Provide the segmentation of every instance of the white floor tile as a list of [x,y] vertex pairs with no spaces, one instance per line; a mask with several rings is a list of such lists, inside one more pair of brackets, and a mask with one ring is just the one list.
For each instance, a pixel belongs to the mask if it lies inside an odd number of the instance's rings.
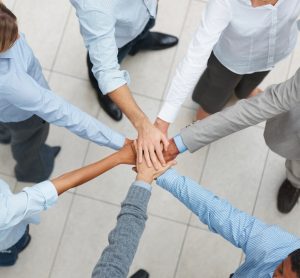
[[75,14],[75,9],[72,8],[71,14],[67,24],[65,32],[58,54],[54,67],[54,70],[60,72],[81,78],[88,79],[88,73],[86,61],[87,50],[85,48],[83,39],[80,33],[79,27],[79,23],[78,19]]
[[[126,69],[130,73],[131,79],[131,83],[130,87],[132,91],[147,96],[161,99],[168,78],[169,70],[173,60],[176,49],[175,47],[169,49],[160,51],[150,51],[138,53],[136,56],[126,58],[122,64],[122,68]],[[166,0],[160,2],[156,24],[154,30],[162,32],[167,32],[173,35],[179,36],[185,18],[185,14],[188,7],[189,0]],[[176,20],[172,19],[176,18]]]
[[93,269],[100,256],[102,251],[107,245],[108,232],[109,233],[115,225],[117,215],[120,209],[117,207],[109,205],[78,196],[76,196],[70,214],[65,231],[53,269],[50,278],[61,278],[70,277],[75,278],[90,277]]
[[132,265],[130,273],[135,273],[137,270],[142,268],[146,270],[150,273],[150,277],[160,277],[169,278],[174,277],[174,274],[178,257],[180,252],[181,244],[183,240],[186,228],[185,225],[174,223],[161,219],[150,216],[146,224],[146,228],[140,242],[139,247]]
[[258,218],[270,224],[276,224],[290,232],[300,236],[300,228],[297,224],[300,216],[300,208],[299,203],[295,206],[293,210],[288,214],[281,214],[277,209],[277,194],[280,186],[286,177],[285,163],[285,159],[272,152],[270,152],[267,163],[263,178],[261,187],[255,209],[254,215]]
[[59,203],[47,211],[42,213],[41,224],[37,225],[30,225],[30,233],[32,237],[31,243],[29,245],[19,256],[19,258],[15,266],[7,268],[0,268],[0,277],[8,277],[37,278],[35,277],[44,278],[48,277],[56,252],[60,242],[60,238],[62,234],[64,225],[71,201],[72,195],[70,194],[65,194],[60,197]]
[[181,256],[177,273],[176,278],[183,278],[187,277],[192,278],[207,277],[211,278],[228,277],[238,268],[241,255],[241,251],[219,236],[210,232],[203,231],[193,228],[189,228],[187,236]]
[[[222,139],[211,144],[208,155],[201,184],[214,193],[219,196],[226,199],[239,209],[252,214],[253,207],[263,170],[267,153],[267,147],[264,141],[262,129],[255,127],[251,127]],[[205,228],[194,216],[190,224]]]
[[60,41],[68,15],[70,8],[69,1],[53,0],[49,1],[31,0],[25,1],[17,1],[15,6],[14,11],[18,19],[20,31],[24,33],[30,46],[31,46],[35,54],[44,68],[51,69]]
[[7,183],[11,191],[14,192],[16,186],[16,182],[17,183],[15,178],[13,177],[1,174],[0,175],[0,179],[4,181],[6,183]]

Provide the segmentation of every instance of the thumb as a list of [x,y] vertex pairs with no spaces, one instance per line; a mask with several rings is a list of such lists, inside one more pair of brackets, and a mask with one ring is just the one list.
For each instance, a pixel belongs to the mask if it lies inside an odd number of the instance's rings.
[[169,142],[167,138],[163,133],[162,135],[161,140],[163,144],[165,152],[166,151],[167,151],[169,144]]

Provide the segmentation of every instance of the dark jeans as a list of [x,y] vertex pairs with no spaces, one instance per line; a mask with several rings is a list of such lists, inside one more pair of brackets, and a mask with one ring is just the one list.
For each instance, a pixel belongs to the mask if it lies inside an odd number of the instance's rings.
[[[141,34],[140,34],[134,39],[122,47],[118,49],[118,61],[120,65],[121,63],[135,45],[139,43],[145,39],[150,31],[150,30],[155,24],[155,19],[151,18],[148,22]],[[89,53],[87,53],[87,59],[88,71],[90,80],[93,85],[93,87],[97,87],[98,83],[92,71],[93,64],[92,63],[89,56]]]
[[17,180],[21,181],[37,183],[48,179],[50,176],[54,166],[54,153],[51,147],[45,144],[49,131],[49,124],[37,116],[33,116],[23,122],[7,123],[0,122],[0,142],[5,140],[7,136],[11,137],[11,148],[13,156],[16,161],[15,172]]

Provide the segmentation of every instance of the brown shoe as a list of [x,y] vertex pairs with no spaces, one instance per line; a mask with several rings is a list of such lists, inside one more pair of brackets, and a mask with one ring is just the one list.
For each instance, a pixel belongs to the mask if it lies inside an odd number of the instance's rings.
[[278,210],[282,213],[289,213],[293,208],[297,202],[300,195],[300,189],[297,188],[292,185],[291,182],[286,179],[282,184],[279,190],[277,198],[277,206]]

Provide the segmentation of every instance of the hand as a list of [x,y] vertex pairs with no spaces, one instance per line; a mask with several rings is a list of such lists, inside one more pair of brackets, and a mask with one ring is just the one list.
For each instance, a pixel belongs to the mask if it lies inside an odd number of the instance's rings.
[[174,140],[172,137],[169,141],[169,145],[167,151],[164,151],[163,153],[165,161],[167,161],[167,162],[175,159],[179,153],[179,150],[178,150]]
[[[143,154],[149,168],[153,165],[155,169],[159,170],[160,162],[164,167],[165,162],[162,151],[164,150],[167,151],[169,143],[166,136],[146,118],[144,118],[142,122],[137,126],[138,134],[137,146],[138,162],[142,164],[143,158]],[[162,146],[161,144],[162,141]]]
[[156,169],[152,166],[153,167],[148,167],[144,158],[143,157],[142,163],[139,163],[138,159],[136,162],[136,167],[134,168],[137,172],[137,175],[136,180],[144,181],[145,182],[151,184],[153,180],[160,176],[161,175],[170,168],[175,165],[176,165],[176,161],[174,160],[170,161],[164,166],[162,166],[158,161],[159,167],[158,165],[158,169]]
[[158,128],[160,130],[166,135],[164,136],[167,136],[168,130],[170,124],[167,122],[159,118],[157,118],[154,124],[154,126]]
[[118,151],[118,154],[119,164],[124,164],[135,165],[136,161],[136,152],[134,144],[134,141],[126,138],[124,146]]

